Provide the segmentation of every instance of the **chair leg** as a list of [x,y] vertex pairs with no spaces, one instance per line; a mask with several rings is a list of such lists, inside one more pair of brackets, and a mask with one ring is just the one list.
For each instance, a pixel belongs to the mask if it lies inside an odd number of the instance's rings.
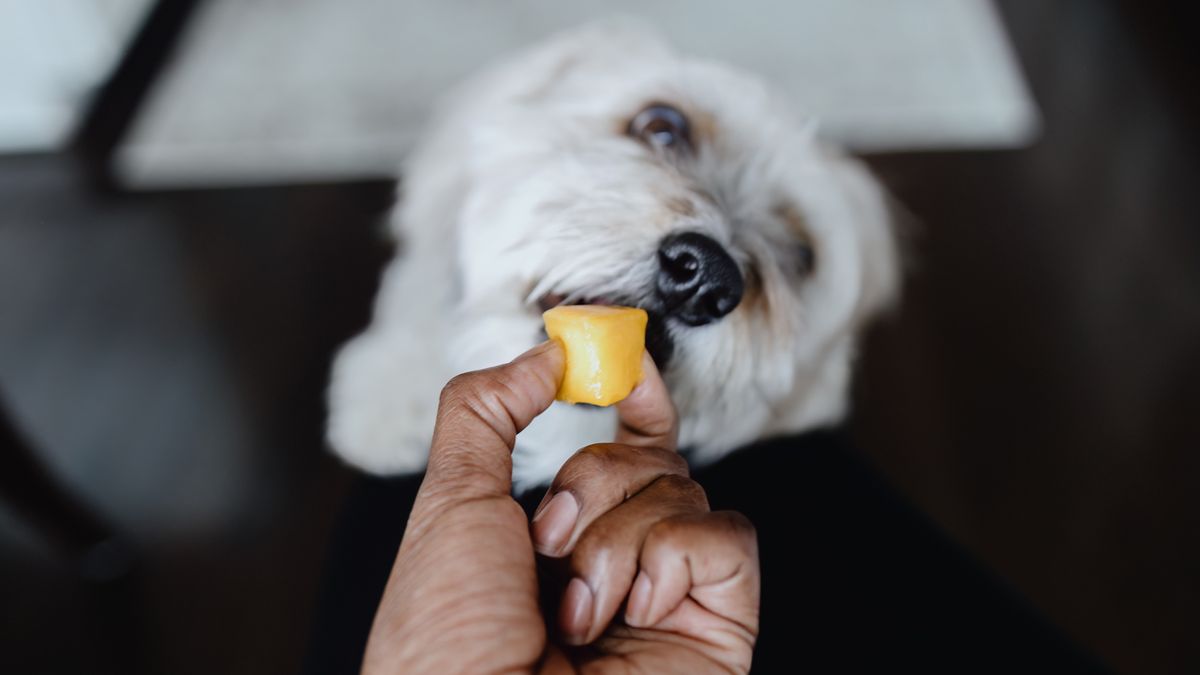
[[8,504],[18,516],[31,525],[34,530],[56,553],[75,565],[83,576],[100,581],[107,581],[126,574],[133,562],[129,547],[110,525],[57,479],[43,463],[27,438],[18,428],[4,401],[0,397],[0,499]]

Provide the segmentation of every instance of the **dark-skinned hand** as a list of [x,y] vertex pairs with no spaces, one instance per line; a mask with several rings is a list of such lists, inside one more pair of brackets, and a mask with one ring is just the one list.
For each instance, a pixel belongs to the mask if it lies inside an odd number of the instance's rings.
[[[505,365],[457,376],[443,388],[426,476],[416,498],[397,558],[376,614],[364,660],[363,673],[661,673],[748,672],[758,630],[759,570],[754,529],[740,513],[710,512],[703,489],[689,478],[686,464],[676,452],[677,418],[666,389],[649,355],[643,357],[644,380],[618,407],[619,426],[613,443],[588,446],[575,454],[561,469],[531,522],[511,495],[512,450],[517,433],[551,405],[563,372],[563,349],[555,342],[546,342]],[[564,587],[538,572],[534,551],[553,559],[569,578]],[[557,611],[543,615],[538,592],[559,597]]]

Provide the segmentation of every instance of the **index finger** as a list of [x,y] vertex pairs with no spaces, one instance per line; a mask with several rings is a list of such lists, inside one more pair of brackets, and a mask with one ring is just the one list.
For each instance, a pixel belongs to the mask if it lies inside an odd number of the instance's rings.
[[617,404],[619,424],[615,439],[615,443],[644,447],[660,448],[672,451],[676,449],[678,434],[678,416],[662,377],[649,353],[644,350],[642,358],[643,379],[625,399]]

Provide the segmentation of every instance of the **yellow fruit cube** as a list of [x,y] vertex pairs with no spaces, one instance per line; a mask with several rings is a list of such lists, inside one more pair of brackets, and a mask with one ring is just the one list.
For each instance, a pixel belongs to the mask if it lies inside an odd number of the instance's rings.
[[644,349],[647,313],[639,308],[593,305],[557,306],[543,313],[547,335],[563,344],[566,354],[565,375],[556,396],[558,400],[573,403],[586,403],[599,406],[612,405],[627,397],[642,378],[641,360]]

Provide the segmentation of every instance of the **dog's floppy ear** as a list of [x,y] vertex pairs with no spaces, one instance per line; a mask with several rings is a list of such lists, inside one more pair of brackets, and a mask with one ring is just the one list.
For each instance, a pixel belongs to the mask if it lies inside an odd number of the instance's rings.
[[628,62],[631,66],[672,57],[672,51],[662,37],[645,22],[631,17],[613,17],[557,33],[498,65],[487,73],[490,84],[507,93],[515,101],[535,101],[554,91],[557,85],[576,75],[586,75],[589,70],[603,68],[604,73],[614,73],[614,65]]
[[897,303],[901,292],[903,266],[899,244],[898,217],[895,200],[891,198],[886,189],[862,161],[839,152],[828,151],[829,168],[852,210],[862,263],[860,296],[855,312],[856,322],[861,324]]

